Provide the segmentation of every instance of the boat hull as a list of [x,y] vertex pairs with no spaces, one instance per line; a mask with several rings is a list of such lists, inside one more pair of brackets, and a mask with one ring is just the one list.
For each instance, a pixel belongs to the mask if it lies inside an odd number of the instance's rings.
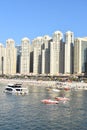
[[60,102],[48,99],[45,99],[40,101],[45,104],[58,104]]
[[55,99],[58,101],[69,101],[71,99],[64,97],[56,97]]

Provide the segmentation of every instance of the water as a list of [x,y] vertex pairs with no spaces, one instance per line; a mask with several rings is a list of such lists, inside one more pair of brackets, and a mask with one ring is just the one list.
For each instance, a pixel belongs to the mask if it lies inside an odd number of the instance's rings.
[[[87,130],[87,91],[75,91],[69,92],[71,91],[61,92],[60,93],[50,92],[46,91],[46,89],[42,87],[38,87],[34,86],[33,87],[29,87],[30,92],[29,95],[23,96],[19,96],[3,93],[4,87],[3,85],[0,85],[0,130]],[[70,101],[66,103],[61,103],[54,105],[46,105],[41,103],[41,100],[47,98],[55,99],[53,98],[56,96],[60,96],[61,94],[65,94],[65,96],[70,98]]]

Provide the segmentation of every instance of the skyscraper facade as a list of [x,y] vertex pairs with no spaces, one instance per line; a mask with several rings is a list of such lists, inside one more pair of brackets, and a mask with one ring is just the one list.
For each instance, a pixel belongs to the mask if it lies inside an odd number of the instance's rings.
[[64,56],[63,58],[64,54],[63,55],[64,51],[64,47],[63,38],[63,34],[59,31],[55,31],[57,32],[54,32],[53,36],[53,40],[50,44],[50,74],[56,74],[63,73],[64,69]]
[[64,72],[66,74],[72,74],[73,72],[73,62],[74,58],[73,60],[74,54],[73,50],[74,48],[74,36],[73,32],[68,31],[67,33],[66,31],[65,38],[65,65],[64,69],[65,67]]
[[4,56],[5,50],[4,46],[0,43],[0,75],[3,75],[4,73]]
[[41,71],[42,67],[42,58],[41,54],[43,42],[43,38],[42,37],[38,37],[36,38],[32,41],[33,47],[33,73],[36,74],[41,74],[42,70]]
[[7,40],[6,41],[6,49],[5,53],[4,66],[5,70],[4,73],[7,74],[11,74],[9,75],[16,74],[16,63],[17,51],[15,47],[15,41],[13,39],[9,39]]
[[20,73],[23,74],[29,74],[30,72],[30,40],[26,37],[22,39],[21,44],[21,56],[20,69]]
[[17,45],[16,47],[17,51],[17,60],[16,64],[17,68],[16,66],[16,72],[19,73],[20,73],[20,64],[21,52],[21,45]]
[[87,73],[87,38],[76,38],[74,44],[74,73],[76,74]]
[[60,73],[69,74],[76,74],[87,73],[87,37],[81,38],[76,38],[74,41],[74,33],[70,31],[66,32],[64,36],[65,36],[65,40],[63,42],[63,35],[61,31],[55,31],[52,37],[46,35],[42,37],[38,37],[32,40],[31,44],[30,45],[30,40],[26,37],[21,40],[21,45],[19,45],[15,47],[15,41],[12,39],[7,39],[6,42],[6,47],[4,47],[1,43],[0,46],[0,75],[6,74],[7,75],[14,75],[18,73],[26,75],[33,73],[34,74],[46,74],[59,75]]
[[43,38],[43,42],[42,55],[42,74],[49,74],[50,72],[50,45],[51,37],[50,37],[47,35],[46,34]]

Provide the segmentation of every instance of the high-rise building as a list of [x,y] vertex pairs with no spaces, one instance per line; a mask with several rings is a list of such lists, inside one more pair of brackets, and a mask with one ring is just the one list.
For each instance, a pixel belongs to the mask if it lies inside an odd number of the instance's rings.
[[74,60],[73,58],[74,54],[73,56],[73,51],[74,47],[73,49],[74,45],[74,36],[73,32],[68,31],[67,33],[66,31],[65,38],[65,74],[72,74],[73,72],[73,60]]
[[64,47],[63,38],[63,34],[59,31],[55,31],[57,32],[54,32],[53,36],[53,40],[50,44],[50,74],[52,74],[57,75],[57,74],[65,72],[64,71],[64,56],[63,58],[64,54]]
[[74,73],[80,74],[83,73],[87,73],[87,38],[76,38],[74,44]]
[[33,73],[34,74],[48,74],[57,75],[61,73],[68,74],[74,74],[72,73],[78,74],[87,73],[87,37],[81,38],[76,38],[74,41],[74,33],[70,31],[66,32],[65,37],[65,41],[63,41],[63,36],[62,32],[58,31],[56,31],[55,33],[54,31],[52,38],[50,36],[46,35],[42,37],[38,37],[32,40],[32,42],[30,45],[30,40],[26,37],[21,40],[21,45],[19,45],[15,47],[15,41],[12,39],[10,39],[6,40],[6,47],[4,47],[1,43],[0,46],[0,75],[6,74],[7,75],[13,75],[17,73],[24,74],[24,75]]
[[4,63],[5,61],[4,67],[5,65],[5,72],[3,73],[7,74],[11,74],[9,75],[16,74],[16,55],[17,57],[16,53],[17,53],[15,46],[15,41],[13,39],[9,39],[7,40],[6,41],[6,47],[5,58]]
[[43,41],[43,38],[42,37],[38,37],[36,38],[32,41],[33,49],[33,73],[36,74],[41,74],[42,70],[41,71],[42,65],[42,58],[41,53]]
[[4,73],[4,56],[5,50],[4,46],[0,43],[0,75],[3,75]]
[[42,55],[42,74],[49,74],[50,72],[50,42],[52,38],[47,35],[46,34],[43,38],[43,42]]
[[23,74],[29,74],[30,72],[30,40],[29,39],[25,37],[25,38],[22,39],[21,44],[21,58],[20,69],[20,73]]
[[16,46],[17,52],[17,60],[16,64],[17,62],[16,69],[17,69],[16,72],[19,73],[20,73],[20,64],[21,52],[21,46],[19,45]]

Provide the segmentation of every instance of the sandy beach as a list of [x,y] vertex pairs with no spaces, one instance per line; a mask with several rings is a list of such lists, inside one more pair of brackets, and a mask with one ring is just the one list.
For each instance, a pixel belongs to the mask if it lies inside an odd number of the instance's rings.
[[[35,80],[23,79],[8,79],[0,78],[0,84],[6,85],[9,84],[14,83],[12,84],[18,83],[23,85],[21,86],[27,86],[25,87],[30,86],[35,86],[46,87],[50,87],[55,88],[59,86],[64,87],[64,86],[67,87],[72,88],[70,89],[75,88],[76,89],[80,87],[81,88],[86,88],[87,90],[87,83],[81,82],[66,82],[52,81],[44,81],[40,80],[42,81],[38,80],[40,81]],[[61,84],[62,85],[57,85],[57,84]]]
[[42,86],[48,87],[53,86],[51,87],[55,86],[56,82],[57,81],[39,81],[26,79],[5,79],[1,78],[0,80],[0,84],[4,84],[15,83],[19,83],[23,85],[23,86],[27,85],[31,85]]

